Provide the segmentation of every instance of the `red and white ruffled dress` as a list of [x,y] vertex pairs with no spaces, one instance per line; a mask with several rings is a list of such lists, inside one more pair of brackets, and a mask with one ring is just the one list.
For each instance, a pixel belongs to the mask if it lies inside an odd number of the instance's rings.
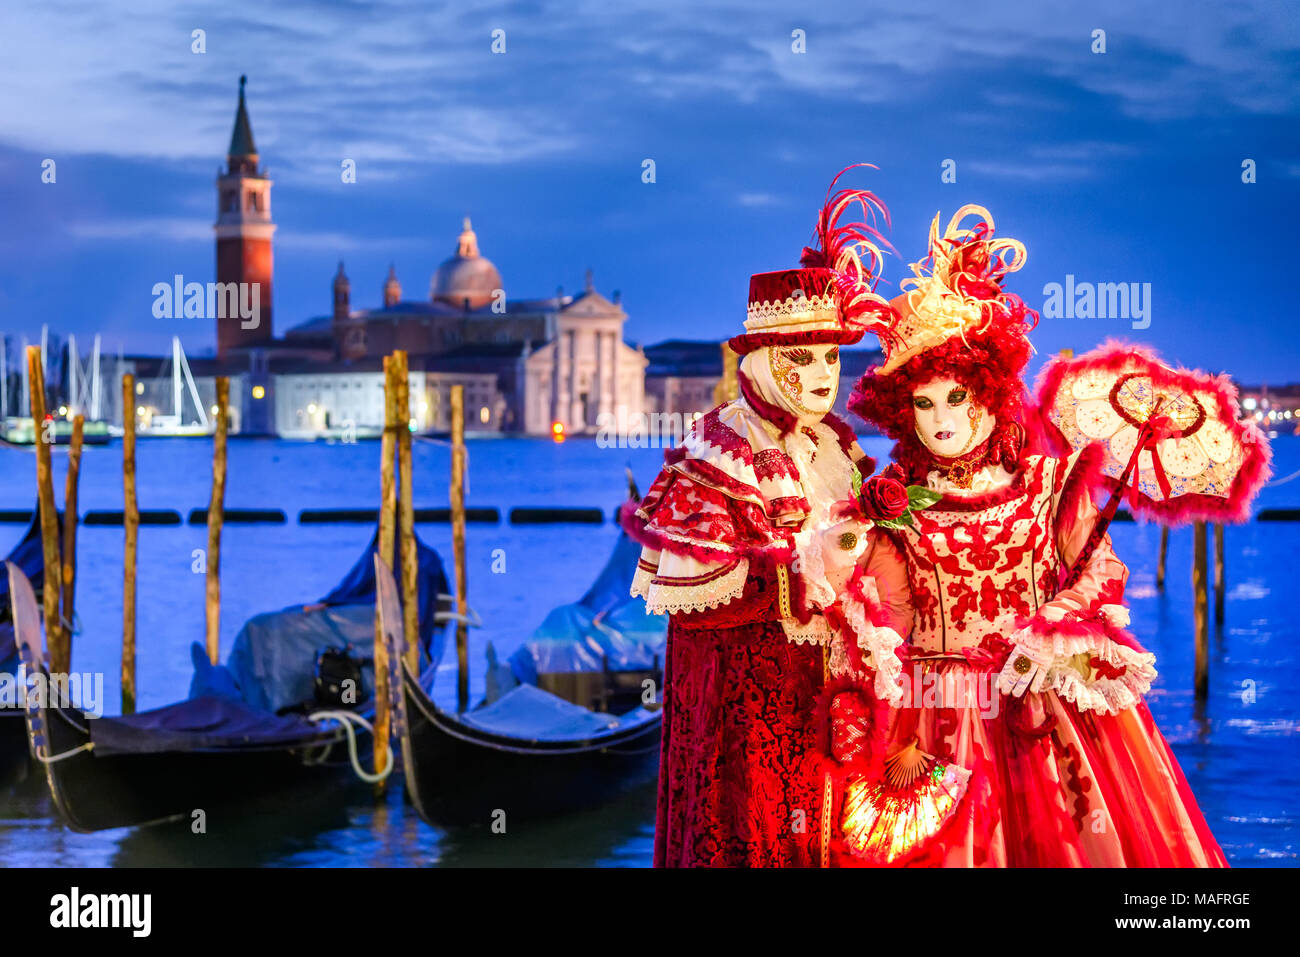
[[[1098,515],[1087,491],[1089,464],[1086,451],[1065,459],[1029,455],[1015,476],[995,464],[978,472],[970,490],[958,490],[931,471],[927,484],[945,493],[941,502],[915,514],[915,524],[874,545],[866,565],[879,596],[878,612],[909,638],[904,660],[903,701],[876,725],[876,748],[913,768],[920,777],[905,787],[879,773],[847,775],[837,793],[835,862],[929,866],[1227,866],[1176,760],[1142,699],[1156,676],[1153,659],[1125,629],[1129,616],[1121,603],[1128,572],[1104,538],[1074,588],[1058,590],[1064,572],[1081,551]],[[999,673],[1013,681],[1027,672],[1035,687],[1018,698],[998,692]]]
[[[815,716],[832,629],[818,609],[836,600],[815,530],[835,524],[829,518],[833,503],[850,497],[851,455],[859,453],[850,429],[832,417],[802,425],[759,413],[743,398],[719,407],[697,421],[682,446],[666,455],[667,464],[625,527],[645,546],[631,591],[644,597],[649,611],[670,614],[663,697],[664,717],[654,860],[655,866],[816,866],[821,864],[824,787]],[[845,577],[869,545],[860,532],[833,531],[840,554],[830,556]]]

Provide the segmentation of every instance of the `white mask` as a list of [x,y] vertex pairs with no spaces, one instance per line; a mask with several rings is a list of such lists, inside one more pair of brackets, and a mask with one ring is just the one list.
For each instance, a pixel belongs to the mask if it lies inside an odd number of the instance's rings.
[[935,379],[915,389],[911,398],[916,430],[926,448],[943,458],[956,458],[976,447],[991,435],[994,423],[993,418],[984,407],[976,402],[970,390],[951,379]]
[[839,345],[834,343],[793,346],[772,346],[767,349],[770,374],[786,405],[800,415],[823,416],[833,408],[837,394],[840,374]]

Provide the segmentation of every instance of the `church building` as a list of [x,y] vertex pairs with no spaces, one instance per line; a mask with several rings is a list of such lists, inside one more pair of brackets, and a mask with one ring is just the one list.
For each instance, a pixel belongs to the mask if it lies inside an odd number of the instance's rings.
[[466,217],[452,255],[433,268],[426,297],[406,299],[395,267],[375,286],[379,299],[374,307],[355,306],[345,264],[340,262],[329,283],[330,312],[292,327],[279,339],[272,334],[273,236],[271,181],[260,163],[245,98],[245,78],[241,76],[239,98],[226,167],[217,177],[216,265],[218,283],[258,284],[260,317],[256,325],[236,315],[216,317],[217,359],[191,361],[202,394],[210,392],[212,375],[232,376],[232,403],[240,431],[296,437],[366,434],[383,426],[382,356],[397,348],[409,354],[412,427],[419,431],[446,431],[451,385],[466,386],[467,429],[549,435],[558,425],[567,434],[596,433],[601,414],[635,416],[643,412],[647,357],[623,340],[626,316],[617,290],[609,298],[597,291],[589,269],[581,291],[534,298],[510,295],[499,268],[480,252],[479,238]]

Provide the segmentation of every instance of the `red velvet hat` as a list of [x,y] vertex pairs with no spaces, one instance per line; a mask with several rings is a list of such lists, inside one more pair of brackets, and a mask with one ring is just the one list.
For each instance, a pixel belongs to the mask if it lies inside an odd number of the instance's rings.
[[855,203],[861,206],[865,218],[873,220],[878,213],[889,224],[888,210],[870,191],[845,189],[833,193],[836,182],[849,169],[871,164],[857,164],[840,172],[832,182],[816,228],[817,247],[804,247],[800,268],[755,274],[751,277],[744,333],[729,339],[730,348],[742,355],[769,345],[850,344],[858,342],[867,330],[885,334],[895,319],[888,302],[874,292],[882,257],[877,243],[889,246],[883,236],[868,222],[855,222],[840,226],[839,219],[846,208]]

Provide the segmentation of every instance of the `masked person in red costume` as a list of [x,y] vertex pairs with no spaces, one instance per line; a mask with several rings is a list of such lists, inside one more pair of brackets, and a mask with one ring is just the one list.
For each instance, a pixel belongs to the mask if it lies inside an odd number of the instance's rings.
[[864,221],[888,214],[870,192],[843,189],[829,196],[816,227],[817,248],[805,248],[801,268],[753,275],[744,330],[729,343],[743,357],[739,369],[740,396],[697,419],[681,446],[665,454],[666,465],[626,525],[644,547],[631,591],[644,597],[651,612],[670,614],[663,698],[664,716],[654,861],[657,866],[819,866],[825,790],[816,744],[815,703],[822,684],[838,594],[867,546],[868,524],[836,517],[836,503],[848,499],[855,462],[869,475],[872,468],[847,425],[831,413],[839,381],[838,351],[888,316],[888,303],[874,292],[881,237],[868,222],[838,223],[846,208],[860,205]]
[[[1026,335],[1038,317],[1002,286],[1004,277],[1024,265],[1024,245],[994,235],[993,219],[984,208],[969,205],[958,212],[941,235],[937,215],[931,229],[929,255],[903,283],[884,363],[862,377],[849,408],[897,441],[887,475],[943,494],[939,501],[876,541],[866,561],[885,615],[907,640],[903,703],[885,718],[871,716],[864,692],[849,690],[829,701],[831,765],[837,770],[833,857],[843,864],[942,866],[1225,866],[1225,861],[1163,736],[1143,700],[1156,674],[1153,659],[1128,632],[1123,596],[1127,572],[1106,537],[1087,544],[1099,514],[1089,495],[1096,482],[1096,446],[1064,457],[1034,454],[1025,441],[1023,371],[1031,351]],[[1076,582],[1064,573],[1083,555]]]

